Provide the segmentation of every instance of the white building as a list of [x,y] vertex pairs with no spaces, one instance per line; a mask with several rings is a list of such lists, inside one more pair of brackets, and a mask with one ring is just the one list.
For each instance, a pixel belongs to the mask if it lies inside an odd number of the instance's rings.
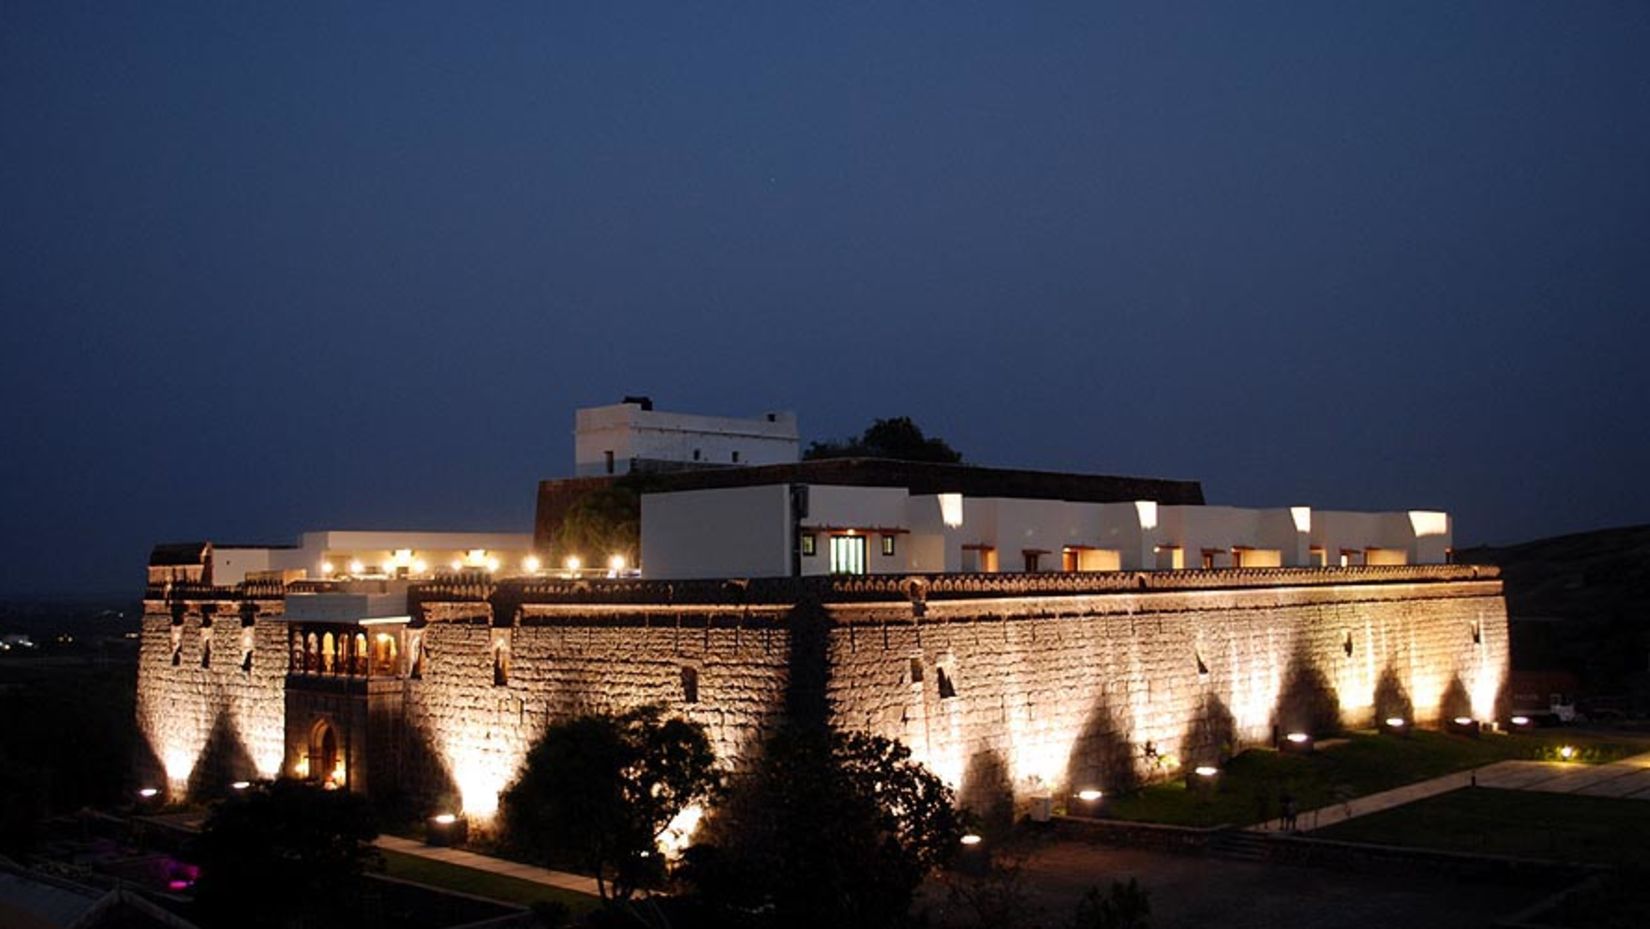
[[[1434,511],[1355,513],[1296,507],[1256,509],[1136,500],[1112,502],[1050,498],[1023,482],[1016,489],[1035,496],[913,492],[909,487],[774,483],[650,493],[642,497],[642,572],[648,578],[779,576],[837,573],[1112,571],[1445,563],[1452,535],[1449,515]],[[1046,474],[1050,494],[1070,487],[1069,481],[1107,479]]]
[[795,413],[770,411],[756,418],[733,418],[657,411],[648,398],[626,398],[625,402],[608,406],[579,409],[576,413],[575,436],[575,473],[579,476],[615,475],[638,471],[671,470],[698,467],[764,465],[796,462],[799,458],[799,437]]
[[530,573],[539,568],[531,534],[504,533],[328,530],[304,533],[296,546],[215,545],[211,543],[158,546],[150,564],[150,582],[192,581],[230,587],[252,578],[278,580],[346,578],[412,579],[455,570],[481,570],[496,573]]

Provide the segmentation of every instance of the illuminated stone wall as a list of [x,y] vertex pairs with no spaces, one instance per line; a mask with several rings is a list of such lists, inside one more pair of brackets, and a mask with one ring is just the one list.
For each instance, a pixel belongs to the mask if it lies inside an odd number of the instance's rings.
[[[174,605],[161,600],[146,600],[140,644],[136,719],[148,750],[140,765],[140,776],[180,797],[186,792],[201,795],[222,792],[232,781],[274,776],[280,771],[284,750],[284,683],[288,662],[285,625],[275,618],[281,611],[280,599],[251,601],[259,610],[251,626],[243,626],[242,603],[231,590],[204,599],[179,601],[181,623],[174,624]],[[253,653],[250,671],[242,667],[247,648]],[[211,643],[207,667],[201,665],[207,643]],[[203,624],[203,606],[211,621]]]
[[[550,722],[589,712],[617,712],[651,703],[706,725],[720,758],[733,764],[782,710],[789,652],[781,607],[737,613],[714,609],[543,604],[523,606],[513,626],[493,627],[488,602],[431,604],[424,613],[429,622],[421,631],[425,653],[422,678],[409,684],[405,706],[410,742],[425,754],[409,759],[410,792],[424,804],[456,803],[474,818],[486,819],[496,808],[498,793],[515,777],[529,747]],[[496,684],[494,652],[507,651],[504,683]],[[696,694],[690,694],[683,673],[692,678]]]
[[1061,798],[1082,787],[1112,788],[1150,777],[1166,777],[1291,731],[1325,732],[1339,725],[1359,726],[1392,716],[1427,722],[1463,714],[1492,720],[1508,666],[1507,624],[1499,580],[1453,582],[1350,584],[944,600],[925,603],[919,620],[912,605],[832,607],[829,695],[839,724],[901,739],[926,763],[967,795],[989,796],[1009,787],[1018,799],[1040,794]]
[[[415,592],[407,651],[424,650],[418,677],[374,681],[383,713],[362,721],[372,749],[350,759],[354,785],[399,790],[421,811],[457,806],[484,827],[532,743],[552,720],[655,703],[706,725],[724,762],[736,766],[787,711],[829,717],[837,726],[897,737],[978,808],[986,797],[1064,796],[1081,787],[1117,788],[1134,779],[1177,776],[1187,768],[1295,730],[1319,733],[1390,716],[1425,722],[1460,715],[1492,720],[1509,662],[1502,586],[1492,569],[1446,566],[1131,573],[767,579],[744,582],[501,582]],[[144,621],[138,700],[139,724],[173,791],[209,792],[236,778],[295,771],[310,720],[285,694],[286,645],[279,600],[258,599],[259,621],[245,630],[233,591],[185,603],[176,626],[168,602],[152,601]],[[201,668],[203,602],[214,607],[211,666]],[[243,631],[251,636],[253,669],[241,670]]]

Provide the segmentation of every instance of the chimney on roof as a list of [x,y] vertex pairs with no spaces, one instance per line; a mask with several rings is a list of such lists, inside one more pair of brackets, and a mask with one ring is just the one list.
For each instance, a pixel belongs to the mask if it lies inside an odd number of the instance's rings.
[[653,408],[653,403],[650,397],[643,395],[628,395],[623,397],[622,404],[636,404],[644,411],[651,411]]

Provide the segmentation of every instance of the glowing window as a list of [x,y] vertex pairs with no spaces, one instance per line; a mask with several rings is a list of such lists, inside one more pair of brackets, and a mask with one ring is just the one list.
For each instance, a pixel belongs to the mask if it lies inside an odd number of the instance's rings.
[[886,534],[881,536],[881,554],[884,556],[894,556],[896,549],[896,536],[892,534]]
[[862,536],[831,536],[830,541],[830,572],[834,574],[866,574],[866,539]]
[[811,533],[805,533],[800,538],[800,551],[803,556],[815,556],[817,553],[816,536]]

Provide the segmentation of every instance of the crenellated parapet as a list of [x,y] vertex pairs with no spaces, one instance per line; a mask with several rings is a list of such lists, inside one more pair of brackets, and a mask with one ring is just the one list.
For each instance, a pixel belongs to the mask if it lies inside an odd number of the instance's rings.
[[1248,568],[1138,572],[961,573],[894,575],[834,575],[806,577],[668,580],[535,577],[492,578],[482,574],[415,584],[408,595],[413,603],[505,602],[516,604],[651,605],[655,606],[881,602],[1001,597],[1066,596],[1148,591],[1236,590],[1350,585],[1437,584],[1498,580],[1495,567],[1472,565],[1412,565],[1309,568]]

